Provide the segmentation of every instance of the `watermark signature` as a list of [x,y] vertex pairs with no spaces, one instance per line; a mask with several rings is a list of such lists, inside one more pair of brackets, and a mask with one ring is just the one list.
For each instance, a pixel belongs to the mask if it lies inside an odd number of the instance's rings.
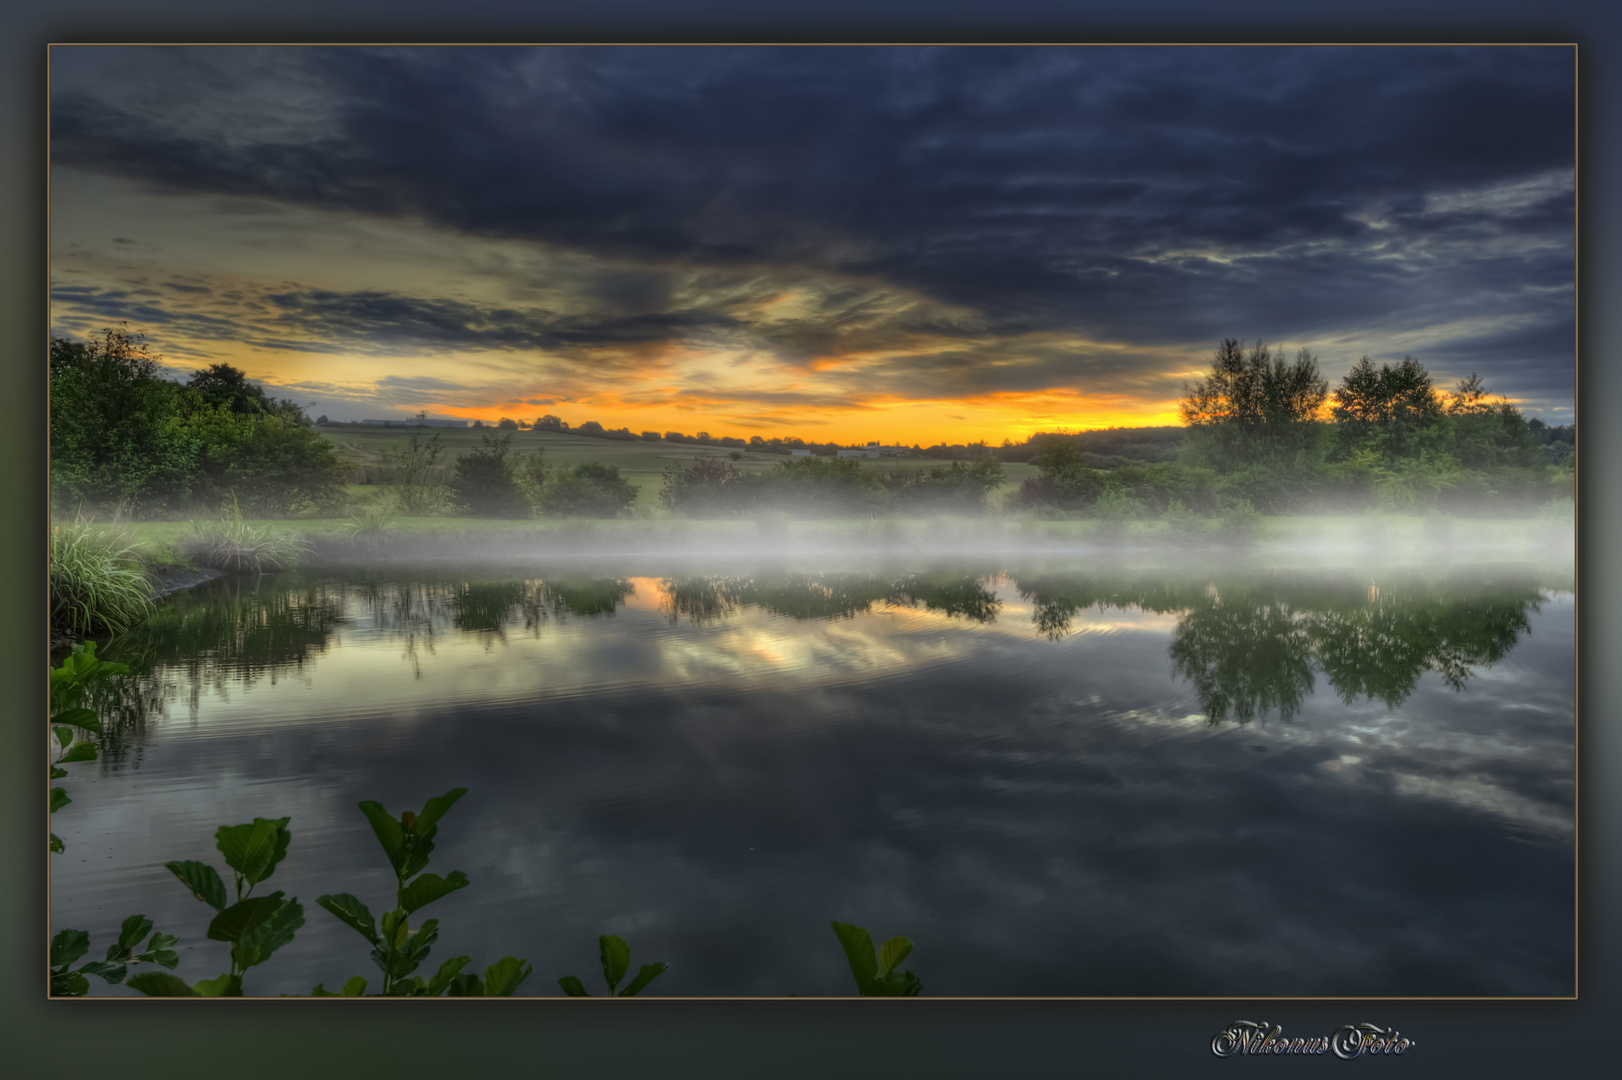
[[1214,1055],[1223,1058],[1239,1055],[1318,1055],[1329,1053],[1342,1060],[1350,1060],[1365,1055],[1401,1055],[1416,1045],[1414,1040],[1404,1037],[1394,1028],[1385,1028],[1371,1023],[1347,1024],[1327,1036],[1309,1037],[1286,1037],[1281,1026],[1262,1021],[1236,1021],[1212,1039],[1211,1048]]

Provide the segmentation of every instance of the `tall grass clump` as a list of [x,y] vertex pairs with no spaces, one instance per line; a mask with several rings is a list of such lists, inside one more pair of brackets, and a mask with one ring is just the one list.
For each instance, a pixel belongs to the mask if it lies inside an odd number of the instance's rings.
[[250,524],[244,521],[233,496],[230,508],[220,522],[210,524],[192,523],[192,535],[177,542],[176,551],[196,565],[231,573],[262,573],[293,569],[310,549],[309,544],[297,535]]
[[366,508],[356,514],[341,528],[345,535],[355,544],[374,552],[398,539],[400,531],[397,521],[386,511],[374,508]]
[[146,576],[138,547],[118,532],[92,526],[82,518],[71,523],[55,525],[52,530],[49,572],[52,630],[82,636],[103,632],[119,632],[147,617],[154,609],[151,586]]

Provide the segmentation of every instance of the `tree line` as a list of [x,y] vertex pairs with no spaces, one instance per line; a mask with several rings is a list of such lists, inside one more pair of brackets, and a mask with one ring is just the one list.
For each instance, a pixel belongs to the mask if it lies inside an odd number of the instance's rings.
[[57,510],[120,508],[134,515],[153,517],[187,512],[202,505],[214,510],[229,501],[252,513],[280,516],[335,507],[343,501],[345,469],[332,444],[321,436],[293,401],[271,399],[238,369],[219,363],[194,371],[185,384],[163,377],[157,360],[139,334],[107,328],[100,337],[80,342],[53,338],[49,350],[51,491]]
[[1229,338],[1219,345],[1207,376],[1186,386],[1180,405],[1184,437],[1176,459],[1127,463],[1104,469],[1086,459],[1075,438],[1062,434],[1037,437],[1030,460],[1043,474],[1023,482],[1020,505],[1089,513],[1106,506],[1125,516],[1183,511],[1207,513],[1242,505],[1263,513],[1365,510],[1375,509],[1407,513],[1519,511],[1572,494],[1575,430],[1530,422],[1506,399],[1492,396],[1477,374],[1461,379],[1450,392],[1439,391],[1425,367],[1411,355],[1392,366],[1361,358],[1332,390],[1313,353],[1303,348],[1293,358],[1260,342],[1249,347]]

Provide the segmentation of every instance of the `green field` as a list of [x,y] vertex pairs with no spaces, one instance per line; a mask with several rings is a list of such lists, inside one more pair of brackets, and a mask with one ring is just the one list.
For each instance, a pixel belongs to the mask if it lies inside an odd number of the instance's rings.
[[[733,462],[744,471],[763,472],[790,458],[780,454],[732,450],[720,447],[646,440],[624,441],[552,431],[521,430],[511,433],[513,452],[526,455],[540,448],[550,466],[567,466],[593,461],[616,466],[639,490],[638,506],[657,508],[665,468],[674,463],[685,463],[700,457],[742,455]],[[381,454],[404,443],[414,430],[426,430],[429,435],[438,434],[447,454],[443,461],[479,448],[490,429],[454,428],[407,429],[339,424],[319,426],[318,431],[337,446],[341,457],[355,465],[357,478],[369,479],[382,464]],[[856,459],[865,470],[908,470],[941,467],[950,462],[911,458]],[[1026,464],[1005,464],[1006,483],[992,497],[1017,488],[1024,479],[1040,475],[1040,469]],[[349,485],[351,499],[359,506],[374,502],[385,493],[383,488],[366,482]]]

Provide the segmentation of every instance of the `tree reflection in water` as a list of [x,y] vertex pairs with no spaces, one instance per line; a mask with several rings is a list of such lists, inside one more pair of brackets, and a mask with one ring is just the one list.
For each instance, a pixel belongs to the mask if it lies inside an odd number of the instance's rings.
[[728,618],[740,607],[754,606],[797,620],[849,618],[868,613],[876,603],[913,607],[981,623],[994,621],[1002,603],[982,573],[944,572],[888,575],[852,573],[771,573],[748,576],[725,576],[698,574],[663,579],[663,610],[672,624],[686,620],[701,625]]
[[1190,579],[1180,582],[1061,575],[1017,578],[1018,594],[1035,604],[1034,625],[1052,641],[1069,635],[1075,614],[1092,607],[1132,608],[1179,616],[1168,651],[1176,673],[1191,683],[1211,724],[1231,719],[1244,723],[1275,710],[1288,722],[1314,690],[1318,670],[1347,705],[1363,697],[1396,708],[1414,691],[1423,672],[1437,672],[1454,691],[1462,690],[1476,668],[1490,666],[1502,659],[1529,627],[1528,614],[1539,610],[1543,594],[1529,578],[1400,579],[1390,583],[1327,577]]

